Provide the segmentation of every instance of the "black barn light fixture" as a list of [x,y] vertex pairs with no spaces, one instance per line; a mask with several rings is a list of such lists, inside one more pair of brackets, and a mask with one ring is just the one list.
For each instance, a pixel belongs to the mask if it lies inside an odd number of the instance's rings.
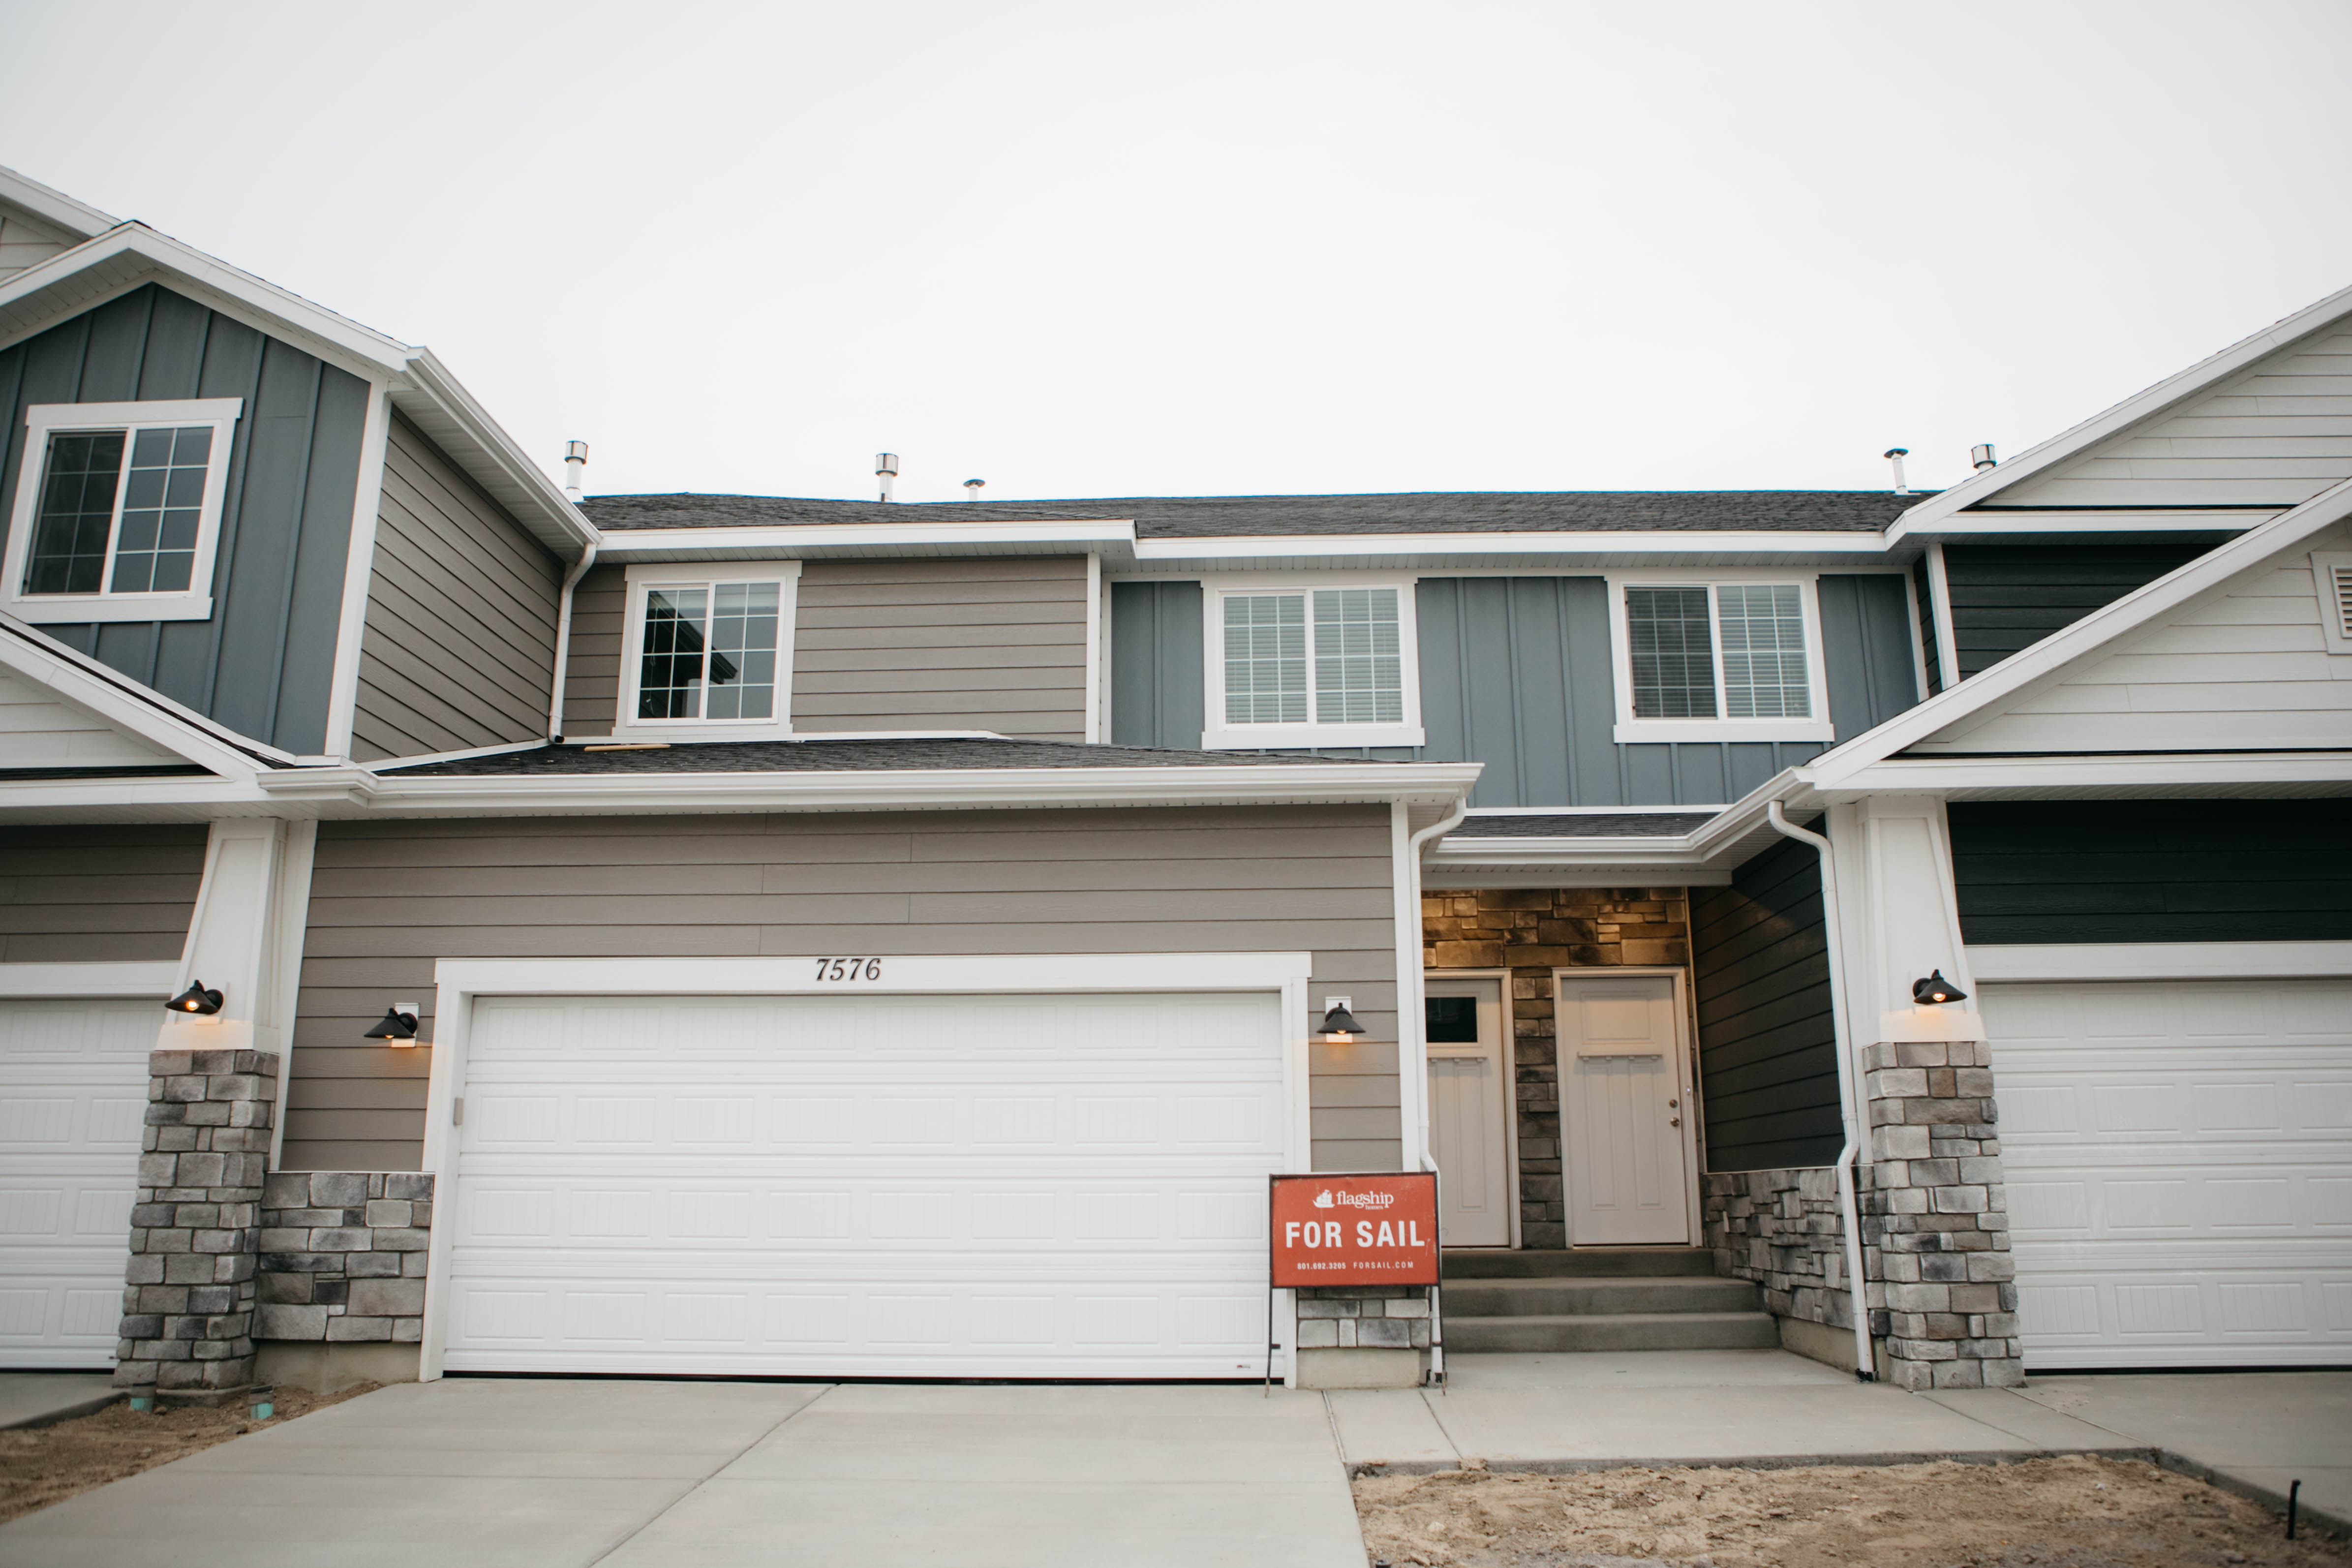
[[1349,1010],[1350,997],[1326,997],[1327,1010],[1320,1026],[1322,1034],[1328,1039],[1346,1040],[1360,1037],[1369,1032],[1353,1016]]
[[1939,1004],[1967,1000],[1969,994],[1948,981],[1937,969],[1930,976],[1915,981],[1912,991],[1915,1002],[1921,1004]]
[[382,1021],[362,1035],[364,1038],[383,1041],[394,1047],[413,1047],[415,1043],[417,1026],[416,1004],[401,1001],[392,1005]]
[[222,990],[205,988],[201,980],[193,977],[188,986],[163,1005],[166,1010],[174,1013],[199,1016],[217,1015],[223,1005],[224,997]]

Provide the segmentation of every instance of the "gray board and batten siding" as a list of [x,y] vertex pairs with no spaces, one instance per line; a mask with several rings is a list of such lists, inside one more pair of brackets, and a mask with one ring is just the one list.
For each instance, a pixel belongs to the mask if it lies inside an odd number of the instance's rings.
[[[1808,761],[1827,748],[1817,742],[1617,744],[1607,580],[1595,576],[1422,577],[1414,588],[1424,746],[1349,751],[1386,760],[1485,763],[1472,804],[1480,807],[1715,805],[1738,798],[1781,770]],[[1205,678],[1199,584],[1125,582],[1112,585],[1111,737],[1123,743],[1187,749],[1200,745]],[[1920,700],[1911,612],[1902,576],[1893,574],[1821,575],[1818,591],[1832,721],[1841,742],[1894,717]]]
[[[574,958],[1308,951],[1314,955],[1310,1003],[1329,992],[1348,994],[1377,1041],[1394,1039],[1396,966],[1390,812],[1382,805],[1303,806],[321,823],[316,853],[291,1066],[284,1161],[287,1169],[415,1170],[420,1160],[430,1048],[391,1049],[361,1037],[394,997],[424,1001],[429,1037],[436,962],[443,958]],[[1317,1169],[1393,1169],[1402,1152],[1394,1045],[1312,1047],[1311,1129]]]
[[133,290],[0,351],[0,405],[9,409],[5,463],[0,465],[0,531],[8,526],[24,456],[26,409],[30,405],[236,397],[245,400],[231,447],[213,582],[213,614],[208,620],[43,625],[42,631],[239,733],[301,754],[323,752],[369,388],[360,378],[153,283]]
[[1958,917],[1965,942],[1988,944],[2352,941],[2352,804],[2339,799],[2243,799],[1954,802],[1948,806]]
[[2208,541],[2143,543],[2089,542],[1981,545],[1947,544],[1943,549],[1958,679],[1971,677],[2213,549]]
[[394,416],[389,429],[352,725],[352,755],[364,762],[537,740],[545,732],[562,570],[556,559],[404,418]]
[[[1084,741],[1086,731],[1087,571],[1085,556],[803,562],[795,601],[790,717],[796,733],[981,729],[1024,739]],[[562,733],[574,739],[613,732],[620,700],[627,605],[624,568],[599,565],[575,588]]]
[[209,828],[200,824],[0,826],[0,963],[176,962],[182,957],[203,873]]
[[1834,1161],[1843,1142],[1832,998],[1818,858],[1811,847],[1787,840],[1746,862],[1729,886],[1690,889],[1693,975],[1707,1167],[1716,1173],[1827,1165]]

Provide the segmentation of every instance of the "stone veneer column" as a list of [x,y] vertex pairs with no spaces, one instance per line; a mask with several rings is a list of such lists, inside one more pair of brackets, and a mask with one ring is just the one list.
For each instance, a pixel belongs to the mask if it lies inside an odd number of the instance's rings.
[[1979,1042],[1874,1044],[1864,1055],[1870,1157],[1861,1198],[1874,1332],[1885,1336],[1891,1380],[1907,1388],[2014,1386],[2023,1382],[2014,1279],[1988,1047]]
[[130,1237],[130,1256],[114,1384],[137,1394],[156,1394],[200,1403],[226,1397],[252,1383],[256,1352],[253,1335],[260,1208],[278,1089],[278,1057],[271,1052],[247,1049],[160,1050],[151,1054],[149,1098]]

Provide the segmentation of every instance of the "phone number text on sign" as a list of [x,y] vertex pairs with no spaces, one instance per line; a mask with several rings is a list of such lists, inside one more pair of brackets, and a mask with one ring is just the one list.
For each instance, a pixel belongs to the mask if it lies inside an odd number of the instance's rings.
[[1435,1284],[1440,1277],[1435,1176],[1426,1172],[1367,1175],[1271,1177],[1270,1219],[1271,1283],[1278,1288],[1348,1284]]

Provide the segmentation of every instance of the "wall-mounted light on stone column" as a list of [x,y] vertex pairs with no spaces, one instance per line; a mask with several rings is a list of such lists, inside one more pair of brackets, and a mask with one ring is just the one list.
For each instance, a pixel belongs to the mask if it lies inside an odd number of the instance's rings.
[[1916,980],[1912,988],[1914,1001],[1922,1005],[1939,1004],[1966,1000],[1969,994],[1948,981],[1937,969],[1930,976]]
[[394,1047],[413,1047],[416,1043],[418,1006],[414,1002],[395,1002],[388,1010],[383,1019],[362,1037],[383,1041]]
[[174,1013],[199,1016],[212,1016],[219,1013],[224,1004],[224,994],[221,990],[205,988],[201,980],[193,977],[187,987],[164,1004],[166,1010]]

